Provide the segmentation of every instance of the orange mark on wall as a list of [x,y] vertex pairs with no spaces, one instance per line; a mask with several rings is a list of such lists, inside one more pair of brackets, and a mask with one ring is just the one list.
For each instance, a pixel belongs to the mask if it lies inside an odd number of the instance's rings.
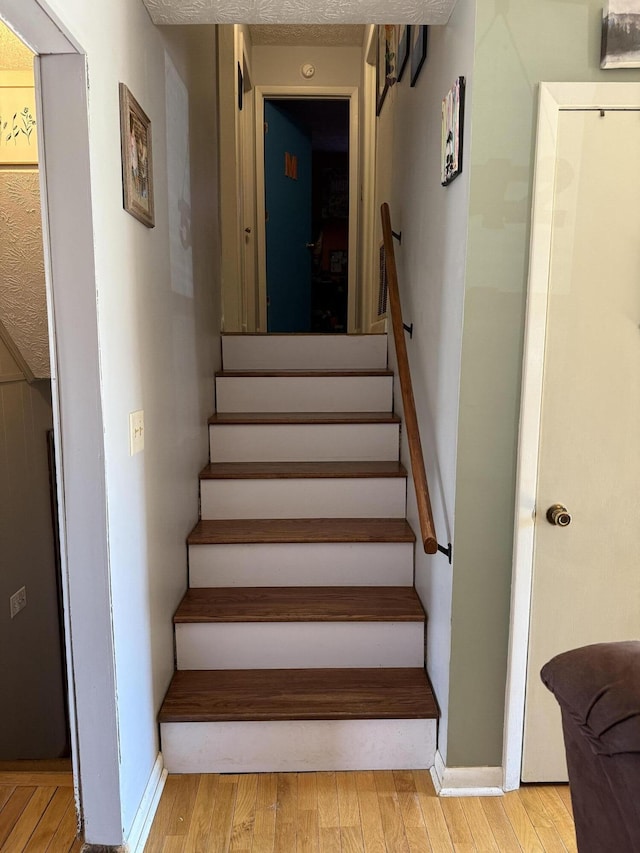
[[298,180],[298,160],[297,156],[293,155],[288,152],[285,152],[285,176],[294,180]]

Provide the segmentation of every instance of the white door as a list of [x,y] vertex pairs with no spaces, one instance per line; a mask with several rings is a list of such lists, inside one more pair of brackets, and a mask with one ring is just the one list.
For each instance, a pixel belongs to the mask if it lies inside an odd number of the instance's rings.
[[[640,637],[640,111],[561,111],[560,116],[553,206],[552,239],[536,508],[534,561],[525,711],[522,781],[559,781],[567,778],[559,710],[555,699],[540,682],[539,672],[544,663],[560,652],[586,644]],[[568,527],[554,526],[545,519],[548,507],[563,503],[572,517]]]

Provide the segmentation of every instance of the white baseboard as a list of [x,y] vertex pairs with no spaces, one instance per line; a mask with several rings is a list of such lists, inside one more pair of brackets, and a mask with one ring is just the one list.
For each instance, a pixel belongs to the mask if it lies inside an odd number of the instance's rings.
[[164,766],[162,754],[159,753],[146,787],[128,837],[126,849],[131,853],[142,853],[146,844],[168,773]]
[[431,775],[438,797],[502,796],[504,792],[502,787],[503,773],[502,767],[456,767],[450,768],[445,765],[439,751],[436,751],[434,765],[431,769]]

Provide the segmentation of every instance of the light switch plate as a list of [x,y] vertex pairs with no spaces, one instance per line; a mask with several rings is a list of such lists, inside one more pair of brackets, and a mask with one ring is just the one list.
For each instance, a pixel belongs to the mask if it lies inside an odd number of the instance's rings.
[[143,409],[135,412],[130,413],[129,419],[130,423],[130,455],[132,456],[144,449],[144,414]]

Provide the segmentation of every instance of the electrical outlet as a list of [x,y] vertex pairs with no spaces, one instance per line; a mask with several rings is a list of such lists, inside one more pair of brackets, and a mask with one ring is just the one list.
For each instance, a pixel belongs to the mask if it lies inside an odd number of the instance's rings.
[[10,597],[10,614],[12,619],[23,609],[26,607],[27,602],[26,591],[26,587],[24,586]]
[[129,419],[130,433],[130,455],[133,456],[144,449],[144,414],[143,409],[135,412],[130,413]]

